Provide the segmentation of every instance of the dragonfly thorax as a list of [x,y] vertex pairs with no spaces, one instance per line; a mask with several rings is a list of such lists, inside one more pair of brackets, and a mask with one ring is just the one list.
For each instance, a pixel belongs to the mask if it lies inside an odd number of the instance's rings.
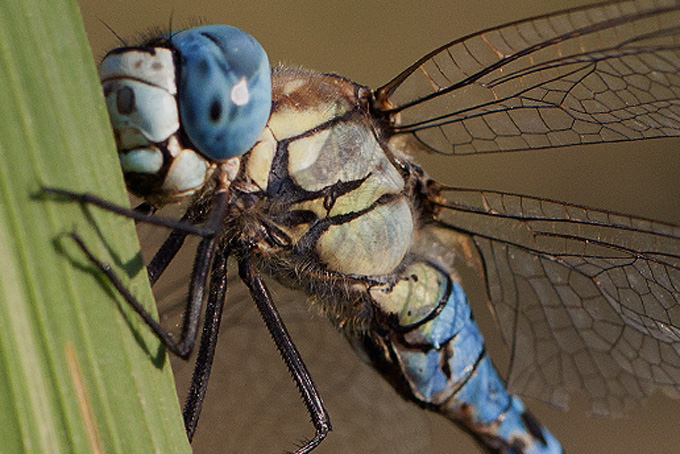
[[[231,184],[232,191],[258,195],[262,230],[269,230],[276,238],[275,245],[265,244],[260,248],[265,262],[284,264],[284,269],[268,269],[276,277],[309,272],[316,275],[390,277],[401,264],[410,247],[418,215],[410,198],[411,172],[402,167],[379,132],[379,126],[368,114],[365,97],[367,89],[338,76],[285,68],[275,68],[272,74],[273,109],[268,124],[258,142],[242,159],[240,176]],[[310,280],[305,276],[299,276],[301,281]]]

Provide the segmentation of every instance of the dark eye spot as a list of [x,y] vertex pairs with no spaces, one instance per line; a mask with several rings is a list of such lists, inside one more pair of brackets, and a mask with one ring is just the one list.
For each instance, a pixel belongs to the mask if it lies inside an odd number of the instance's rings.
[[206,59],[202,59],[198,61],[197,67],[198,71],[203,77],[207,77],[210,74],[211,70],[210,64]]
[[116,100],[116,104],[118,112],[123,115],[128,115],[133,112],[134,112],[136,108],[135,103],[135,98],[134,91],[129,87],[125,86],[118,91]]
[[220,118],[222,114],[222,105],[220,101],[220,100],[215,99],[217,100],[213,100],[210,106],[210,110],[209,114],[210,116],[210,120],[213,122],[217,122]]

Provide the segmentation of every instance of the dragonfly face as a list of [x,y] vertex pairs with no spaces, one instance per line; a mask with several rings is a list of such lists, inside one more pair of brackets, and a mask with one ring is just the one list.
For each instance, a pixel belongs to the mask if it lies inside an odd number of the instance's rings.
[[[494,205],[495,207],[497,206],[495,205]],[[491,129],[493,129],[492,127]],[[435,85],[436,85],[436,84],[435,83]],[[491,124],[491,123],[490,122],[490,124]],[[492,200],[492,202],[493,202],[493,201]],[[493,204],[492,203],[492,205],[493,205]]]
[[117,49],[102,61],[99,72],[117,142],[122,167],[131,191],[157,206],[186,197],[204,185],[212,173],[216,163],[241,155],[251,148],[264,128],[270,112],[271,90],[268,59],[263,49],[251,36],[233,27],[212,25],[177,32],[148,43],[143,48]]

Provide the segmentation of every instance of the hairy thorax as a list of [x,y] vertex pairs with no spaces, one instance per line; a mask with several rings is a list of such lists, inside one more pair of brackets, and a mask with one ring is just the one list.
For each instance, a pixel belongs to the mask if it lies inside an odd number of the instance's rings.
[[258,143],[241,159],[241,170],[231,186],[235,199],[232,203],[244,207],[235,221],[239,224],[233,231],[245,232],[248,241],[256,244],[257,253],[267,271],[287,284],[303,288],[323,300],[324,293],[343,291],[347,299],[358,298],[354,290],[367,288],[372,283],[390,281],[401,266],[413,241],[417,215],[412,198],[412,187],[420,176],[419,169],[392,151],[380,134],[380,129],[368,112],[368,90],[338,76],[278,68],[272,73],[273,101],[271,117]]

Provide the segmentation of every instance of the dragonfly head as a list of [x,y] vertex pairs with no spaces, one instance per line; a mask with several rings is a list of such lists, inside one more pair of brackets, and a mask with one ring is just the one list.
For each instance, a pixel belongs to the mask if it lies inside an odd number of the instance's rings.
[[98,68],[123,170],[129,190],[157,206],[183,198],[201,188],[218,165],[247,152],[255,143],[266,125],[271,110],[271,87],[269,63],[265,51],[253,37],[236,28],[222,25],[208,25],[177,32],[154,39],[142,46],[115,49],[106,56]]

